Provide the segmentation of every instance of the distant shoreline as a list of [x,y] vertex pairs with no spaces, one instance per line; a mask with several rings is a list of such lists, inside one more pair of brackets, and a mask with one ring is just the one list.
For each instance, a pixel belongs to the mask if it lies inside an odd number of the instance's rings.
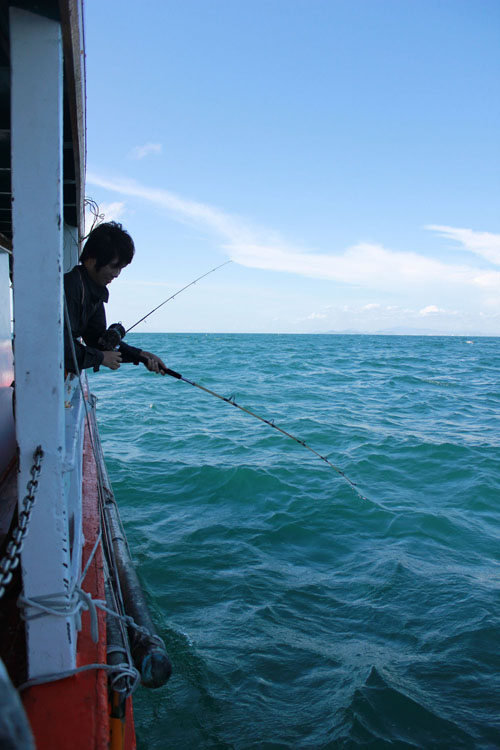
[[375,332],[359,331],[293,332],[255,332],[205,331],[135,331],[129,336],[151,335],[155,334],[176,335],[224,335],[241,336],[250,335],[255,336],[259,335],[266,336],[295,336],[299,335],[308,336],[365,336],[396,337],[424,337],[477,339],[478,338],[500,338],[500,334],[470,333],[423,332],[416,331],[412,332],[402,332],[380,331]]

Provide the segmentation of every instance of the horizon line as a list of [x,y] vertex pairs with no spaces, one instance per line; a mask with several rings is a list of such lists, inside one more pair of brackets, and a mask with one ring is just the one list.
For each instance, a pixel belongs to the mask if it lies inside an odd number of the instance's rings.
[[294,336],[301,335],[307,336],[312,335],[363,336],[421,337],[477,338],[500,338],[500,334],[478,333],[469,332],[465,333],[437,332],[429,332],[425,333],[417,332],[401,332],[379,331],[375,332],[365,331],[345,331],[283,332],[241,331],[237,332],[231,331],[203,331],[135,331],[130,333],[130,335],[154,335],[158,334],[173,335],[264,335]]

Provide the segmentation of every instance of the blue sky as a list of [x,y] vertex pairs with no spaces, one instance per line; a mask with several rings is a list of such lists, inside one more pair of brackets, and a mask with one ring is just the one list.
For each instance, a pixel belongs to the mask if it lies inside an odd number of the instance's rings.
[[111,286],[108,319],[121,319],[127,327],[175,291],[226,259],[234,261],[184,292],[136,329],[147,331],[317,332],[341,330],[378,331],[392,329],[500,335],[500,104],[498,94],[500,75],[500,4],[493,0],[148,0],[140,5],[124,0],[86,0],[88,172],[86,193],[99,203],[107,219],[120,220],[136,240],[136,259]]

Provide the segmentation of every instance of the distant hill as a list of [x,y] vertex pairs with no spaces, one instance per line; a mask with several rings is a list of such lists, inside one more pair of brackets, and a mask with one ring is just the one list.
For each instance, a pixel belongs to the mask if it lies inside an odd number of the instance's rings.
[[422,328],[413,328],[401,326],[374,331],[364,331],[351,329],[337,330],[332,330],[324,332],[317,331],[316,333],[323,333],[335,335],[389,335],[422,336],[445,336],[474,337],[487,336],[487,334],[482,334],[470,332],[462,332],[460,333]]

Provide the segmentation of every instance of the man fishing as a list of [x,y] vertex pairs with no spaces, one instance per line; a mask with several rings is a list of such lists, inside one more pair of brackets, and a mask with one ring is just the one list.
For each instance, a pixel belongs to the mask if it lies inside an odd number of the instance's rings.
[[[149,371],[165,374],[166,367],[160,358],[156,355],[121,342],[116,349],[107,345],[105,334],[107,329],[104,305],[109,299],[108,286],[132,260],[135,252],[134,241],[121,224],[114,222],[102,223],[90,232],[80,258],[80,263],[64,276],[64,287],[69,324],[65,325],[65,366],[67,371],[74,373],[92,367],[97,371],[101,365],[114,370],[118,369],[122,363],[130,362],[136,364],[143,363]],[[68,330],[71,326],[71,337]]]
[[[117,369],[122,362],[144,363],[148,370],[165,374],[189,384],[227,403],[262,422],[301,445],[315,455],[347,481],[359,496],[366,500],[353,481],[327,458],[301,440],[271,421],[236,403],[234,397],[226,397],[200,384],[188,379],[165,365],[159,357],[121,342],[117,348],[101,346],[107,332],[104,305],[109,296],[107,287],[131,261],[135,250],[132,239],[119,223],[109,222],[98,226],[90,233],[80,258],[81,263],[64,276],[66,300],[72,336],[65,335],[65,352],[66,370],[76,372],[71,343],[72,339],[79,370],[92,366],[97,370],[101,364],[112,369]],[[232,261],[227,261],[194,280],[159,304],[128,329],[132,329],[169,301],[201,279]],[[122,325],[110,326],[121,328],[119,341],[126,332]],[[80,336],[84,340],[85,345],[79,341]]]

